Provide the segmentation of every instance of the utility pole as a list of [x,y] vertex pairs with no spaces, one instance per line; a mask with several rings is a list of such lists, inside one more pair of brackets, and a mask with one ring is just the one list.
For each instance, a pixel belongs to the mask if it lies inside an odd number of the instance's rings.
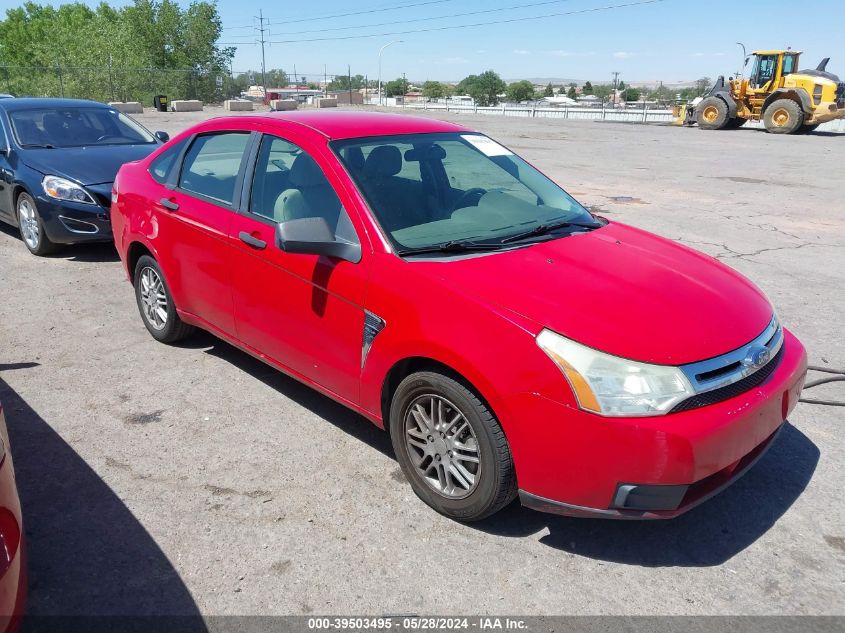
[[265,50],[265,33],[268,29],[264,28],[265,20],[263,17],[263,9],[260,9],[259,16],[253,16],[259,20],[259,26],[257,30],[260,32],[260,41],[262,53],[262,85],[266,99],[266,73]]
[[352,94],[351,73],[351,65],[348,64],[348,87],[349,101],[349,105],[352,105]]
[[613,88],[613,105],[615,109],[616,103],[616,93],[618,82],[618,78],[621,73],[622,72],[616,71],[615,70],[612,74],[614,75]]

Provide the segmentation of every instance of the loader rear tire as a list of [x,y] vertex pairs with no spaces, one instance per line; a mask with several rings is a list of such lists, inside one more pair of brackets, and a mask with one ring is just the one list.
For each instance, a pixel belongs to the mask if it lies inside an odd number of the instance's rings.
[[713,96],[703,99],[696,107],[696,119],[700,128],[706,130],[719,130],[727,128],[730,122],[729,115],[729,111],[727,103],[718,97]]
[[763,119],[766,130],[771,133],[778,134],[793,134],[800,130],[803,124],[804,118],[804,114],[799,104],[793,100],[784,98],[773,101],[764,112]]

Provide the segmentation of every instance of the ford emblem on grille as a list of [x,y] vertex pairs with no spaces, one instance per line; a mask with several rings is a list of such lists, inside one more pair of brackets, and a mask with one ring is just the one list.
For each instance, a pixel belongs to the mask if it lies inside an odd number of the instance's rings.
[[764,346],[756,346],[750,349],[743,363],[747,366],[759,369],[768,363],[770,359],[770,349]]

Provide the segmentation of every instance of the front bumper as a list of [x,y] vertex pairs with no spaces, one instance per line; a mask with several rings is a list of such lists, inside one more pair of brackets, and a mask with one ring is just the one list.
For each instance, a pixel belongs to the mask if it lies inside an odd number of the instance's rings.
[[112,242],[112,230],[108,208],[98,205],[77,203],[57,200],[44,196],[39,196],[36,200],[38,211],[43,223],[45,231],[51,242],[62,244],[68,244],[90,242]]
[[511,405],[526,416],[509,436],[519,483],[521,502],[529,508],[574,516],[646,519],[671,518],[690,510],[734,482],[765,453],[797,402],[804,383],[807,363],[804,347],[793,335],[784,329],[783,355],[770,377],[759,386],[728,400],[690,410],[653,418],[608,418],[586,413],[536,394],[520,394]]

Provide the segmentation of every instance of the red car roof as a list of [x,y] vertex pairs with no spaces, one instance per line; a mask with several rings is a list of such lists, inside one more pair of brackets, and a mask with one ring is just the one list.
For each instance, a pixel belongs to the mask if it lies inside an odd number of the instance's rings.
[[279,112],[271,113],[261,117],[305,125],[331,139],[343,139],[372,136],[421,133],[452,132],[463,132],[472,131],[467,128],[456,124],[418,116],[370,112],[313,110],[313,111]]

